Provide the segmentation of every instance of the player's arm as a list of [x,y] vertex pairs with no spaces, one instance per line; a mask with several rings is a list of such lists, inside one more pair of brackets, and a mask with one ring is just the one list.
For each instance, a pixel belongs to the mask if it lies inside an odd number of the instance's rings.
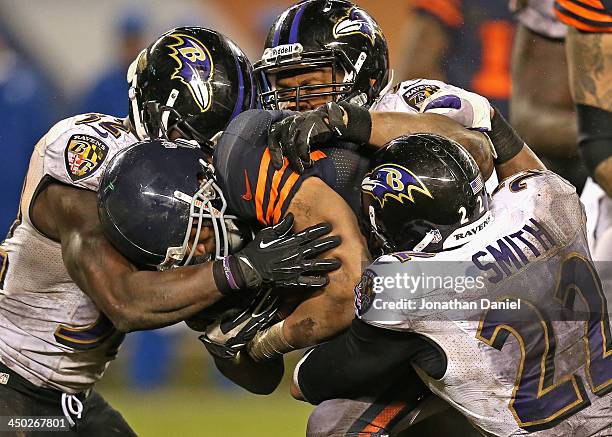
[[[447,52],[451,39],[451,29],[444,21],[429,13],[418,5],[410,10],[405,22],[403,32],[403,46],[401,62],[397,71],[397,77],[401,80],[423,78],[445,80],[442,66],[442,62]],[[413,2],[411,3],[420,3],[427,8],[427,1]],[[424,49],[423,41],[427,41],[426,49]]]
[[600,33],[582,32],[569,26],[566,41],[566,46],[569,69],[570,86],[577,111],[579,135],[580,140],[579,145],[581,155],[587,168],[608,195],[612,197],[612,33]]
[[370,259],[364,239],[359,229],[354,213],[342,198],[318,177],[310,177],[303,181],[298,191],[291,200],[286,212],[294,214],[296,230],[304,229],[324,217],[334,228],[333,234],[341,238],[342,242],[339,246],[326,253],[326,257],[339,259],[342,264],[340,268],[329,275],[329,283],[324,290],[317,291],[303,301],[282,321],[256,334],[254,339],[247,346],[248,355],[242,351],[236,359],[215,359],[216,366],[226,377],[249,391],[259,394],[267,394],[273,391],[281,380],[284,369],[281,355],[287,352],[323,342],[343,331],[349,326],[354,316],[354,287],[359,281],[363,265]]
[[224,359],[213,355],[214,362],[218,370],[226,377],[236,384],[255,394],[266,395],[272,393],[279,385],[284,374],[284,363],[281,357],[276,358],[259,362],[255,362],[247,353],[241,352],[233,359]]
[[550,39],[531,31],[523,25],[518,25],[514,43],[512,65],[512,99],[510,119],[512,124],[528,144],[541,155],[552,158],[562,158],[577,157],[577,134],[575,113],[568,85],[568,75],[563,41]]
[[331,251],[327,256],[339,259],[342,263],[342,267],[329,275],[330,282],[325,290],[316,292],[300,304],[296,308],[284,321],[284,334],[290,344],[297,349],[317,344],[329,339],[348,327],[354,315],[354,287],[359,281],[364,263],[370,261],[365,240],[360,231],[356,217],[344,199],[319,178],[312,177],[305,180],[289,206],[288,211],[295,215],[296,229],[301,229],[324,218],[334,227],[334,234],[341,238],[342,244]]
[[516,132],[499,111],[496,110],[492,118],[492,130],[489,134],[496,153],[495,164],[495,170],[500,181],[517,173],[528,170],[546,170],[545,166],[530,148]]
[[[354,319],[349,330],[332,340],[309,351],[295,368],[293,381],[291,387],[291,393],[294,398],[316,404],[329,399],[358,397],[382,380],[393,380],[407,372],[413,359],[420,355],[428,357],[433,367],[439,367],[429,345],[418,336],[410,333],[387,330],[369,325],[358,319]],[[415,400],[427,390],[419,379],[410,387]]]
[[[285,155],[298,172],[303,170],[303,162],[307,165],[311,146],[324,145],[336,137],[359,145],[364,144],[379,148],[399,136],[420,133],[431,133],[445,136],[462,144],[475,159],[486,179],[491,175],[493,168],[489,142],[483,133],[467,129],[449,117],[433,113],[389,112],[370,111],[356,105],[343,102],[339,104],[330,103],[316,110],[290,116],[275,124],[272,129],[270,149],[275,167],[280,168],[283,163],[282,159]],[[486,101],[486,111],[487,123],[489,116],[489,105]]]
[[371,112],[372,128],[368,143],[376,147],[381,147],[399,136],[420,133],[428,133],[441,135],[456,141],[466,148],[476,161],[486,180],[491,175],[493,167],[492,158],[490,152],[490,146],[486,137],[480,132],[466,129],[457,122],[445,116],[437,114],[417,114],[394,112]]
[[175,323],[191,316],[222,298],[222,294],[218,291],[213,279],[211,263],[163,272],[139,271],[112,247],[104,235],[97,213],[97,194],[90,191],[53,183],[48,186],[36,199],[33,210],[33,217],[38,227],[50,237],[61,242],[63,261],[72,279],[96,304],[113,323],[118,330],[125,332],[159,327]]
[[329,283],[325,290],[317,291],[301,302],[285,320],[265,330],[259,332],[247,347],[249,353],[255,360],[260,361],[276,357],[284,353],[323,342],[336,335],[348,327],[354,315],[353,301],[354,297],[353,289],[358,282],[361,274],[363,263],[367,262],[369,257],[364,239],[360,232],[355,215],[343,199],[324,182],[316,177],[309,177],[303,183],[291,201],[287,211],[294,214],[296,229],[301,229],[324,217],[328,219],[334,228],[333,234],[341,238],[342,244],[325,255],[342,261],[342,267],[329,275]]
[[[52,183],[39,194],[34,203],[32,217],[37,227],[49,237],[61,243],[63,261],[72,279],[88,295],[113,323],[117,329],[124,332],[156,328],[176,323],[194,315],[223,297],[221,291],[228,292],[227,285],[213,273],[213,263],[207,263],[161,272],[139,271],[114,249],[105,237],[97,213],[97,193],[56,183]],[[233,273],[239,273],[230,267]]]

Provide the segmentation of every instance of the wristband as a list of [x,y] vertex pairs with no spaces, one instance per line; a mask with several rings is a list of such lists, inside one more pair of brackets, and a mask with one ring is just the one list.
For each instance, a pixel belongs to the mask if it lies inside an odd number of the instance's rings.
[[524,145],[524,142],[512,127],[506,120],[501,113],[498,108],[494,107],[494,115],[491,121],[491,126],[492,128],[489,136],[494,146],[497,157],[493,159],[495,164],[498,165],[502,164],[508,161],[518,154],[522,149]]
[[226,295],[234,293],[239,290],[246,288],[246,284],[238,266],[237,260],[231,255],[218,260],[214,261],[213,266],[213,277],[217,288],[221,294]]
[[372,127],[372,121],[370,113],[367,108],[345,102],[340,102],[338,105],[346,112],[348,121],[345,130],[343,133],[343,139],[360,145],[369,143]]
[[576,104],[579,135],[579,151],[584,162],[591,175],[594,176],[596,167],[602,162],[612,156],[612,113],[603,109],[583,104]]

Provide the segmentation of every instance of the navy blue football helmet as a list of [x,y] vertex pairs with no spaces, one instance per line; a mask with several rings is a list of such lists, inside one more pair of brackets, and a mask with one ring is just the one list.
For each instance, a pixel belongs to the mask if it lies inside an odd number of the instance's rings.
[[[98,212],[105,234],[109,240],[122,254],[136,265],[165,269],[194,262],[194,255],[202,226],[212,226],[215,236],[215,258],[221,258],[242,247],[252,236],[249,228],[234,216],[226,214],[227,203],[216,182],[212,165],[208,163],[208,156],[198,147],[186,141],[178,140],[171,142],[157,139],[137,143],[119,152],[112,160],[103,175],[98,193]],[[213,258],[211,254],[197,261],[201,262]]]
[[362,212],[369,231],[369,247],[373,256],[399,251],[438,252],[463,245],[478,235],[491,221],[488,196],[483,178],[475,161],[460,144],[441,136],[430,134],[417,134],[397,138],[376,153],[371,163],[371,170],[362,181]]
[[202,146],[211,146],[211,139],[226,127],[229,122],[241,112],[255,107],[256,89],[253,81],[251,64],[239,47],[221,33],[201,27],[179,27],[166,32],[140,54],[128,69],[127,79],[130,85],[129,96],[130,103],[129,116],[140,140],[151,138],[168,138],[173,132],[181,138],[195,140]]
[[[347,0],[305,0],[285,10],[276,20],[269,30],[262,57],[254,66],[255,77],[259,84],[259,100],[265,109],[279,109],[280,103],[295,101],[297,109],[301,100],[330,95],[333,100],[345,100],[368,108],[391,83],[392,76],[389,64],[387,42],[382,30],[373,18],[364,10]],[[274,79],[277,74],[298,70],[331,67],[331,82],[299,86],[291,88],[279,88]]]

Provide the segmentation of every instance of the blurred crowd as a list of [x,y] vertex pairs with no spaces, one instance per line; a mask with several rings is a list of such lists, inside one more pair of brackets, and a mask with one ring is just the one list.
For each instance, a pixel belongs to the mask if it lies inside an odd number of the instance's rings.
[[[34,145],[52,124],[72,114],[98,112],[123,117],[127,114],[127,95],[126,68],[156,33],[151,24],[154,8],[118,9],[110,27],[104,31],[111,40],[111,51],[106,54],[105,69],[91,69],[78,92],[68,95],[47,70],[44,62],[3,23],[0,9],[0,165],[0,234],[6,233],[17,213],[21,186]],[[487,97],[508,115],[511,90],[510,62],[515,26],[506,0],[459,1],[455,0],[399,0],[380,2],[355,1],[371,10],[389,37],[391,57],[395,72],[394,82],[421,77],[443,80],[454,85],[472,90]],[[152,388],[163,384],[169,377],[181,329],[170,329],[137,333],[130,336],[128,372],[133,385],[140,388]],[[224,3],[236,28],[249,27],[248,37],[241,40],[230,34],[240,44],[249,41],[244,49],[250,56],[257,57],[268,27],[278,13],[291,1],[232,1],[222,2],[201,0],[200,17],[189,16],[190,24],[213,26],[225,33],[226,28],[207,15],[207,6]],[[585,182],[583,176],[578,175],[574,182],[578,187]],[[398,21],[402,23],[401,28],[387,27]],[[390,18],[381,15],[386,9]]]

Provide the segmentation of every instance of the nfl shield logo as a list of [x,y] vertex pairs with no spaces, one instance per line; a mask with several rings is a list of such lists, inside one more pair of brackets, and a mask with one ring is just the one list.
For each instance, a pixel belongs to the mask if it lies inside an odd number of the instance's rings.
[[10,375],[6,373],[0,373],[0,384],[5,385],[7,384],[9,379]]
[[105,159],[108,153],[108,146],[98,139],[88,135],[78,134],[72,136],[69,141],[64,154],[67,172],[71,179],[76,182],[91,176],[101,165]]

